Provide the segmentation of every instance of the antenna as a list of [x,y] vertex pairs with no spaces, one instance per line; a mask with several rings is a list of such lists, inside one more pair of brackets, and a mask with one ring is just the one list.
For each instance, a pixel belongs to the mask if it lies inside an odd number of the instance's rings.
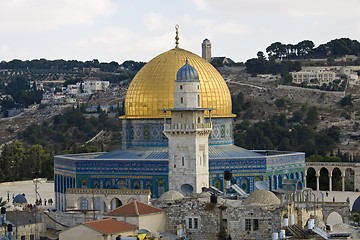
[[189,195],[192,194],[194,190],[192,186],[189,184],[184,184],[181,186],[181,190],[185,195]]
[[256,181],[255,184],[255,190],[268,190],[268,184],[266,182],[262,181]]

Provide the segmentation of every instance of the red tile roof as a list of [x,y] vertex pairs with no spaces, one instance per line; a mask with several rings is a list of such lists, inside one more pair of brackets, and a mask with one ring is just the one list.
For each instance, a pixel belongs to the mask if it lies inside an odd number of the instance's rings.
[[105,234],[109,234],[123,232],[131,231],[137,229],[138,229],[138,227],[134,225],[127,223],[123,221],[118,221],[112,218],[106,218],[104,219],[87,222],[82,223],[82,224],[94,229]]
[[145,215],[149,214],[162,212],[163,210],[159,208],[151,206],[147,204],[135,200],[125,205],[119,207],[107,213],[106,214],[106,215],[117,216],[136,216]]

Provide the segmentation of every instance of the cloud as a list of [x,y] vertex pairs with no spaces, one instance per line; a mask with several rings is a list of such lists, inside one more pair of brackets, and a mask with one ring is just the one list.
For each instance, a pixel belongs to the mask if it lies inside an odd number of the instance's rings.
[[251,31],[251,27],[245,24],[240,24],[232,21],[230,22],[226,22],[212,26],[208,31],[212,33],[214,35],[218,34],[225,35],[245,35],[250,33]]
[[145,14],[144,13],[143,20],[144,24],[146,25],[147,29],[151,31],[155,31],[160,29],[163,27],[163,23],[165,22],[163,18],[160,14],[154,12],[150,12]]
[[8,51],[9,50],[9,46],[6,44],[1,44],[0,47],[0,52],[4,52],[3,53]]
[[175,40],[171,41],[170,39],[174,39],[174,32],[169,31],[164,33],[151,35],[140,31],[136,32],[132,29],[126,27],[110,26],[98,32],[94,32],[92,35],[87,37],[87,38],[77,42],[69,42],[68,47],[81,54],[88,55],[90,54],[85,51],[92,49],[93,55],[105,55],[109,58],[116,59],[120,58],[125,59],[135,58],[145,60],[150,60],[149,57],[153,57],[164,50],[172,48],[175,46]]
[[319,0],[315,1],[311,0],[304,0],[296,2],[287,0],[254,0],[250,1],[246,0],[225,0],[221,1],[215,0],[193,0],[194,4],[199,10],[215,14],[221,14],[225,16],[239,16],[237,17],[253,15],[259,16],[259,14],[268,15],[283,15],[296,17],[317,16],[325,16],[332,17],[337,16],[350,17],[358,15],[358,9],[360,9],[360,1],[354,0]]
[[2,0],[0,3],[0,31],[5,31],[16,32],[38,30],[55,29],[61,26],[73,24],[89,24],[98,16],[104,16],[112,14],[116,9],[116,5],[110,0],[29,0]]

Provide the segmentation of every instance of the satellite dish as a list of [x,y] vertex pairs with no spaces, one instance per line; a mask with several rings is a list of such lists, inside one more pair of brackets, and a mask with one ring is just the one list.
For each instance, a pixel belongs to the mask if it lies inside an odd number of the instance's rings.
[[262,181],[256,181],[255,184],[255,190],[268,190],[268,184],[266,182]]
[[188,195],[192,194],[194,190],[193,187],[189,184],[184,184],[181,186],[181,190],[184,195]]

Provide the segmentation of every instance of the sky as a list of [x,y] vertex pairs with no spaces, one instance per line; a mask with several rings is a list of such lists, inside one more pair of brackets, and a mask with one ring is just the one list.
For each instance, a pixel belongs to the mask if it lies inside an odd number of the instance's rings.
[[149,61],[159,54],[175,47],[175,25],[179,24],[179,46],[201,56],[201,43],[207,37],[212,43],[212,56],[226,56],[237,62],[243,62],[256,56],[258,51],[266,52],[266,48],[272,43],[296,44],[304,40],[312,40],[316,46],[337,38],[345,37],[360,41],[360,0],[303,0],[299,1],[279,0],[185,0],[179,1],[165,0],[42,0],[0,0],[0,60],[9,61],[13,59],[28,60],[43,58],[51,60],[58,59],[83,61],[97,59],[101,62],[115,61],[121,63],[126,60]]

